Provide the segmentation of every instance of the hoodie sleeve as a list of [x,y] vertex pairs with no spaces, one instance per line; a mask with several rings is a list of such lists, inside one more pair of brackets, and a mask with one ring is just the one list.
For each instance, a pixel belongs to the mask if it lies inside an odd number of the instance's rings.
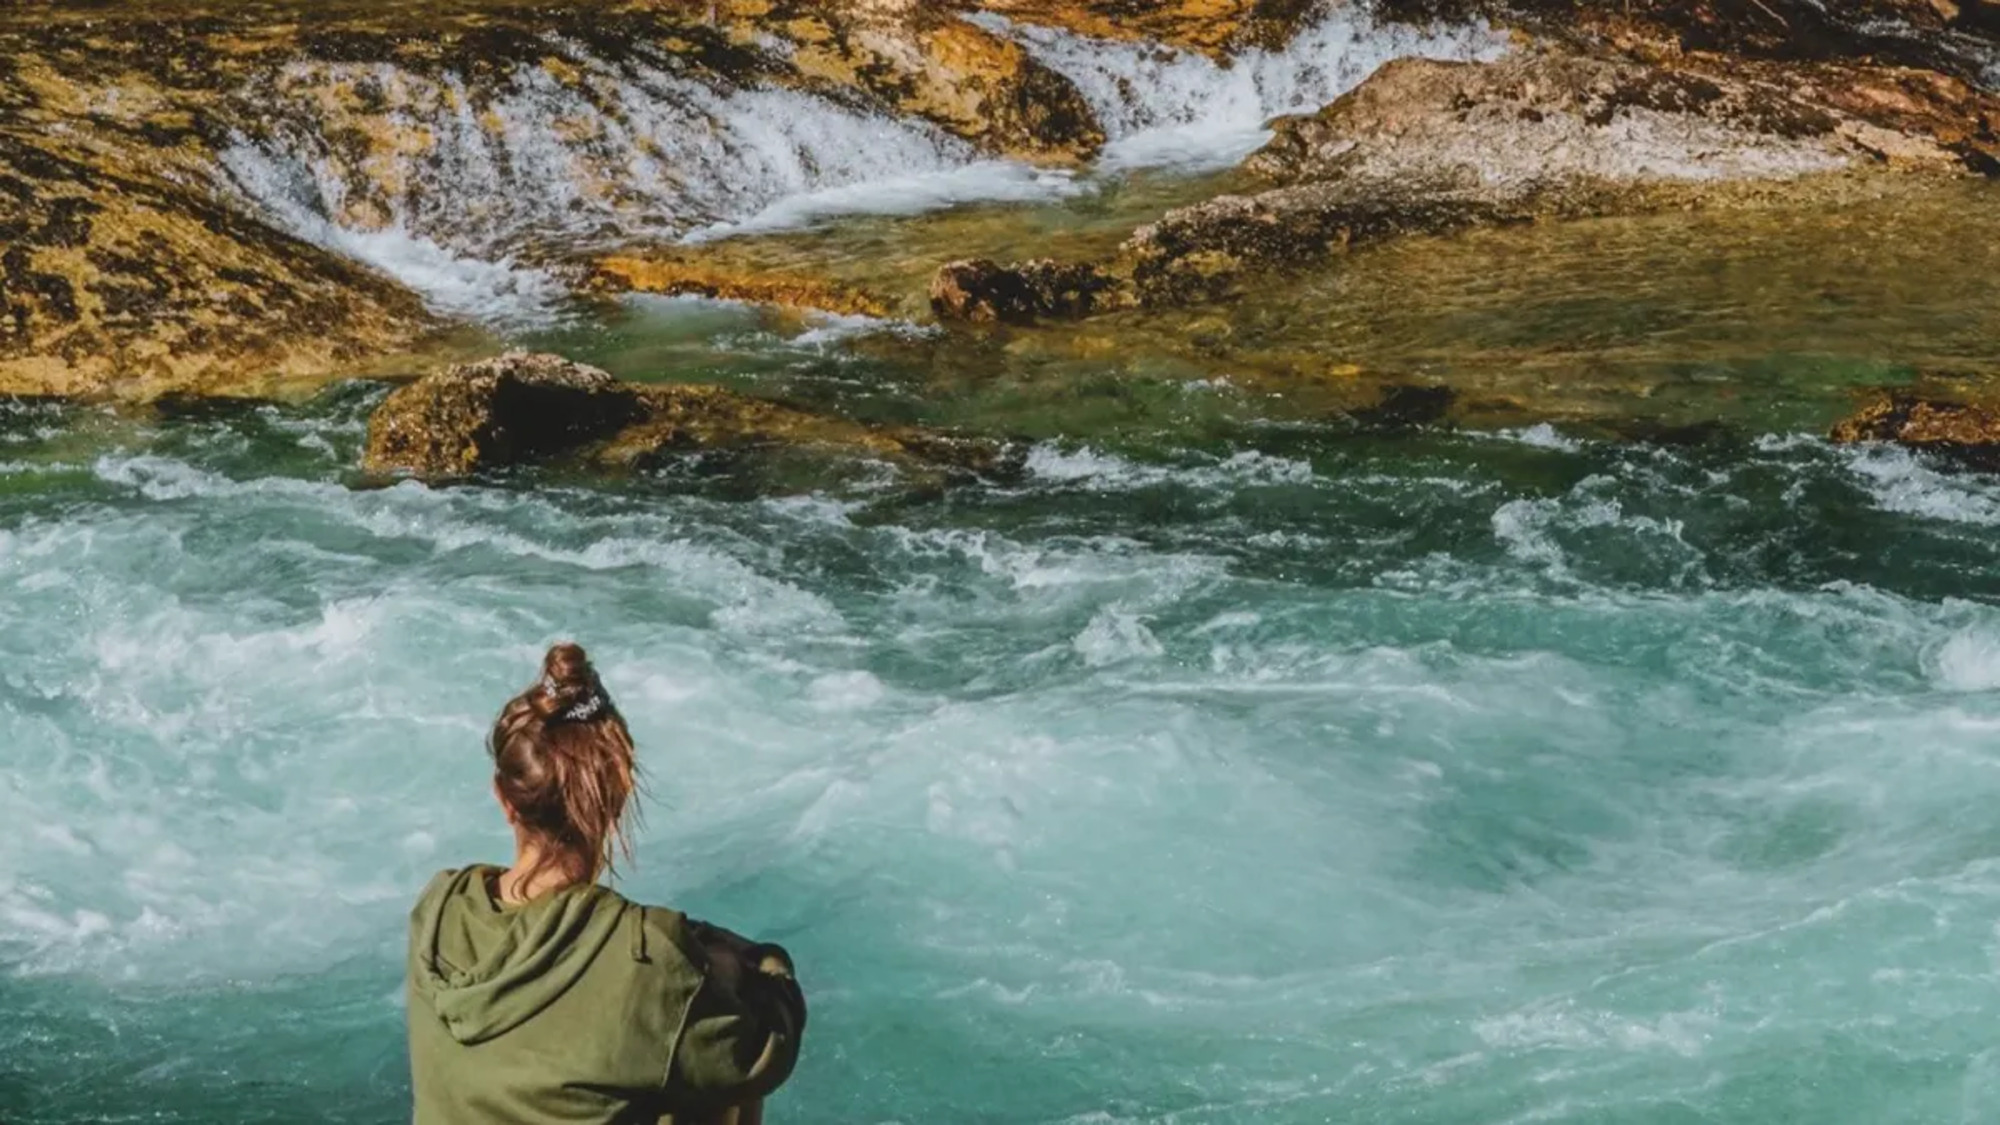
[[[737,1105],[769,1094],[788,1078],[797,1060],[807,1009],[789,955],[777,945],[756,943],[721,928],[688,919],[688,932],[700,946],[719,952],[703,966],[703,979],[691,1004],[668,1074],[665,1091],[669,1102],[704,1108]],[[741,964],[741,974],[729,973],[715,963],[729,956]]]

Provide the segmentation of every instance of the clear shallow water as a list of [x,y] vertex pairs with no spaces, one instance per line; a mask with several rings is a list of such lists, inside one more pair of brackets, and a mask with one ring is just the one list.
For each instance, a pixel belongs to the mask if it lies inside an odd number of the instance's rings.
[[0,420],[0,822],[0,1120],[391,1121],[404,1113],[399,946],[408,899],[436,866],[504,855],[479,748],[484,723],[554,637],[585,640],[635,724],[652,790],[630,891],[775,937],[796,949],[815,1002],[815,1034],[781,1112],[796,1121],[1986,1122],[2000,1115],[2000,1060],[1990,1046],[2000,942],[2000,696],[2000,480],[1944,474],[1899,452],[1835,450],[1807,437],[1738,437],[1682,449],[1580,443],[1553,430],[1384,438],[1288,424],[1170,455],[1115,444],[1039,446],[1020,485],[920,502],[893,493],[746,500],[729,474],[597,486],[548,477],[447,490],[348,486],[369,391],[344,390],[302,409],[153,423],[27,410]]

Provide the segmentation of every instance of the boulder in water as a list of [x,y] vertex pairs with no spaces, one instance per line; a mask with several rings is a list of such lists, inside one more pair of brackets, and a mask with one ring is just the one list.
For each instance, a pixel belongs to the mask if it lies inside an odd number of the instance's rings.
[[959,260],[940,267],[929,286],[932,309],[942,319],[1015,324],[1029,323],[1039,318],[1070,318],[1083,316],[1122,304],[1122,280],[1106,269],[1087,263],[1064,263],[1043,259],[1003,266],[989,259]]
[[549,355],[512,352],[492,360],[449,367],[395,390],[371,417],[364,465],[369,471],[435,477],[461,476],[491,467],[570,454],[590,443],[603,441],[644,415],[636,389],[598,369]]
[[448,480],[515,464],[557,460],[609,469],[644,468],[685,453],[805,447],[892,463],[927,474],[1004,475],[1018,467],[1016,453],[1006,444],[904,427],[880,427],[825,415],[709,385],[627,383],[597,368],[549,355],[512,352],[497,358],[441,370],[394,391],[371,417],[363,468],[372,472]]
[[1836,443],[1889,442],[1946,457],[1984,470],[2000,470],[2000,406],[1934,399],[1908,391],[1888,392],[1836,425],[1830,436]]

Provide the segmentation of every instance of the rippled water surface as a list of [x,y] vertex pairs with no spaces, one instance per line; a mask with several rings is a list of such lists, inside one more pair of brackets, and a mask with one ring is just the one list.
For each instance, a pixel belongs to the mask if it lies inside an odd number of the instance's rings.
[[2000,481],[1946,473],[1902,453],[1755,434],[1684,448],[1586,443],[1551,430],[1386,437],[1294,426],[1168,455],[1098,443],[1038,445],[1019,484],[917,500],[887,491],[745,499],[728,474],[601,486],[546,477],[453,489],[351,487],[347,474],[372,390],[335,390],[309,406],[160,422],[17,408],[0,447],[0,747],[0,989],[0,1101],[8,1121],[390,1121],[405,1112],[399,941],[409,897],[434,867],[506,854],[481,764],[481,729],[553,637],[585,639],[635,723],[652,792],[631,891],[770,935],[796,949],[816,1003],[813,1039],[782,1113],[798,1121],[1988,1121],[2000,1114],[2000,1065],[1990,1049],[2000,908],[2000,696]]
[[[88,408],[0,405],[0,1123],[386,1122],[407,1118],[400,953],[409,901],[437,867],[508,858],[481,743],[493,713],[559,637],[587,643],[635,728],[650,792],[627,890],[788,944],[815,1005],[806,1056],[773,1122],[1990,1124],[2000,1112],[2000,479],[1815,437],[1872,384],[1986,385],[1998,369],[1992,188],[1907,191],[1817,211],[1673,215],[1409,240],[1211,307],[1011,333],[646,299],[578,310],[537,251],[607,235],[849,281],[911,316],[935,262],[960,253],[1103,255],[1135,225],[1228,181],[1184,178],[1239,156],[1271,114],[1315,106],[1398,54],[1482,57],[1499,46],[1487,29],[1385,30],[1335,8],[1288,49],[1234,67],[987,20],[1073,80],[1112,134],[1104,164],[1079,173],[991,163],[933,129],[790,91],[714,89],[667,68],[578,59],[590,96],[527,76],[484,93],[507,129],[457,127],[459,70],[355,75],[310,59],[279,76],[296,92],[377,84],[444,141],[398,171],[376,226],[342,217],[367,186],[314,146],[310,117],[226,148],[217,182],[282,226],[395,274],[439,307],[632,378],[719,381],[867,420],[963,427],[1029,447],[1019,477],[949,488],[811,456],[693,457],[648,477],[588,480],[548,468],[443,489],[365,479],[352,468],[380,385],[340,384],[303,403],[125,415]],[[524,191],[572,158],[576,120],[604,130],[595,168],[636,196]],[[1384,385],[1436,392],[1437,411],[1369,420]]]

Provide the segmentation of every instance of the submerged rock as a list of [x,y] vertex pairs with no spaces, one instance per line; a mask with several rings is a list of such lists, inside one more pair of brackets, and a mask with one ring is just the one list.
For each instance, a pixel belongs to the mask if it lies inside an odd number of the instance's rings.
[[750,268],[739,268],[726,263],[704,260],[700,251],[664,250],[650,253],[611,255],[592,264],[585,285],[594,291],[607,293],[636,292],[672,296],[696,296],[851,316],[887,317],[888,304],[872,295],[828,279]]
[[1088,315],[1121,302],[1121,280],[1102,268],[1086,263],[1069,264],[1041,259],[1004,267],[988,259],[951,262],[938,270],[930,286],[931,307],[940,318],[1018,324],[1048,317],[1065,318]]
[[[1866,175],[1891,171],[1955,175],[1992,167],[2000,147],[2000,99],[1937,73],[1847,64],[1793,66],[1707,59],[1655,65],[1538,49],[1488,64],[1399,59],[1317,113],[1280,121],[1273,140],[1245,164],[1245,171],[1271,186],[1258,194],[1226,196],[1175,211],[1136,231],[1109,262],[1063,266],[1042,262],[979,269],[976,277],[987,292],[1033,291],[1035,280],[1065,269],[1150,306],[1225,298],[1260,271],[1307,264],[1352,246],[1397,235],[1451,232],[1468,226],[1697,206],[1820,202],[1852,194]],[[943,301],[940,315],[979,313],[979,304]],[[1099,303],[1035,310],[1042,315],[1091,312]]]
[[447,479],[523,463],[562,461],[612,469],[644,468],[674,456],[695,452],[809,447],[897,464],[928,474],[956,472],[991,475],[1008,472],[1017,458],[1004,444],[905,427],[877,427],[811,412],[709,385],[623,383],[602,370],[551,355],[513,352],[497,358],[438,371],[392,392],[371,418],[363,468],[370,472]]
[[1830,436],[1836,443],[1891,442],[1921,451],[1932,452],[1986,471],[2000,471],[2000,406],[1931,399],[1905,390],[1887,393],[1835,426]]

